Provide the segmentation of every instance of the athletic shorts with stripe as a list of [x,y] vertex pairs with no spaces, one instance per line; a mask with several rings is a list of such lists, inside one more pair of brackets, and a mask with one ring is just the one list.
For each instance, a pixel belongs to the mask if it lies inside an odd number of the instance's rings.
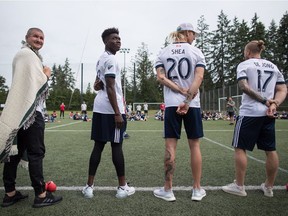
[[[124,127],[120,129],[116,128],[115,125],[115,115],[113,114],[104,114],[93,112],[92,125],[91,136],[91,140],[103,142],[107,142],[122,143],[123,139]],[[124,121],[124,125],[126,122],[126,115],[122,113],[122,117]]]
[[266,151],[272,151],[276,150],[275,135],[275,118],[270,118],[266,116],[262,117],[257,117],[237,116],[236,122],[232,144],[233,147],[251,151],[252,151],[257,144],[257,148]]

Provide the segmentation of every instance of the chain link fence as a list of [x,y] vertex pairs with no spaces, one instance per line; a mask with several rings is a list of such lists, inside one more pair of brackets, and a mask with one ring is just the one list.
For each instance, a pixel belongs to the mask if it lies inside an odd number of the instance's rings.
[[[214,111],[225,113],[226,111],[226,98],[228,97],[232,97],[235,102],[235,107],[236,107],[238,111],[241,104],[241,98],[242,92],[239,88],[237,84],[232,85],[228,86],[224,86],[221,88],[215,89],[207,91],[203,91],[203,89],[201,89],[201,107],[203,111],[216,112]],[[278,112],[286,111],[287,113],[288,109],[288,101],[286,96],[286,100],[282,103],[278,109]]]

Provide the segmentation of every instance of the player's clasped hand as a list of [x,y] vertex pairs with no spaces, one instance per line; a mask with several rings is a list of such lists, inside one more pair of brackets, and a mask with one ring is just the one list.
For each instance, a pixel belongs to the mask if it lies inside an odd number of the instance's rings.
[[180,105],[179,103],[178,109],[177,107],[176,113],[180,115],[184,115],[187,114],[189,107],[186,103],[181,103]]
[[268,105],[269,104],[266,114],[269,118],[276,118],[276,116],[274,114],[277,112],[276,109],[277,108],[276,101],[272,99],[268,100],[267,101]]

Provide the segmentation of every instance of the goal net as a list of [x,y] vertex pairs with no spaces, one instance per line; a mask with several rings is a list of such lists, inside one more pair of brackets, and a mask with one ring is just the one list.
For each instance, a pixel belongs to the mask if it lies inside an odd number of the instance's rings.
[[[227,101],[227,97],[220,97],[222,98],[218,98],[218,111],[224,114],[225,112],[226,114],[226,107]],[[231,97],[235,103],[235,110],[238,115],[239,108],[241,104],[242,95],[234,95],[236,96],[231,96]]]

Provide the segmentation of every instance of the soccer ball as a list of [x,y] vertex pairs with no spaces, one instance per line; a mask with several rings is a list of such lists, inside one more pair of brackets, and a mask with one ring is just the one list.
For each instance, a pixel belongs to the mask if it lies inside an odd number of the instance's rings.
[[47,183],[46,181],[45,189],[50,192],[52,192],[56,191],[57,187],[55,183],[52,181],[48,181]]

